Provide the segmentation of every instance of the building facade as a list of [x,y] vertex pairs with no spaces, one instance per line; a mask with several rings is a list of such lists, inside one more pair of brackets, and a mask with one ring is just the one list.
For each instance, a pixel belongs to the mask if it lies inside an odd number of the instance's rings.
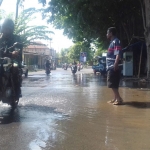
[[39,69],[44,69],[45,67],[44,65],[46,60],[49,59],[49,60],[54,59],[55,59],[55,50],[49,48],[44,44],[43,43],[38,41],[39,42],[33,42],[37,44],[35,44],[29,45],[29,46],[23,49],[23,60],[27,66],[28,66],[29,70],[33,70],[35,67]]

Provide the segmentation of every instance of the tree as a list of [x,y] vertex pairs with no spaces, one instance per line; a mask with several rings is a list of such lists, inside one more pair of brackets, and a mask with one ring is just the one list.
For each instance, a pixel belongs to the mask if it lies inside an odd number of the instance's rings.
[[[18,14],[19,6],[23,7],[23,2],[26,0],[16,0],[16,8],[15,21],[17,20],[18,16]],[[43,6],[46,4],[46,0],[38,0],[38,2],[43,4]],[[0,0],[0,6],[1,4],[3,0]]]
[[79,61],[81,51],[82,52],[86,52],[87,54],[87,61],[91,61],[93,59],[93,55],[92,52],[87,45],[84,44],[86,43],[79,42],[75,44],[69,48],[68,55],[69,60],[72,62],[75,60],[75,61]]
[[0,12],[0,19],[1,21],[4,15],[5,15],[5,11],[1,9]]
[[68,63],[68,53],[69,49],[67,48],[63,49],[61,49],[60,54],[60,59],[62,63]]
[[105,43],[106,39],[106,32],[107,28],[111,26],[115,26],[118,27],[119,31],[119,35],[123,41],[124,45],[129,42],[133,34],[137,33],[141,34],[141,28],[139,26],[135,26],[135,24],[140,22],[141,20],[140,5],[133,0],[115,0],[109,1],[111,0],[105,0],[105,2],[101,0],[97,1],[85,0],[70,0],[66,1],[62,0],[52,0],[49,2],[49,6],[47,9],[46,8],[44,13],[48,20],[48,22],[52,23],[56,28],[60,29],[64,29],[64,35],[66,35],[70,38],[72,38],[76,42],[83,42],[85,41],[91,43],[96,39]]
[[38,2],[43,4],[44,7],[46,3],[46,0],[38,0]]
[[22,40],[23,41],[25,45],[29,45],[32,41],[36,39],[51,40],[50,35],[50,34],[54,34],[54,32],[50,31],[49,30],[47,26],[42,26],[34,25],[32,26],[28,24],[32,21],[30,20],[36,19],[33,16],[33,14],[37,13],[39,11],[34,8],[30,8],[25,10],[19,15],[19,16],[17,20],[16,19],[15,30],[15,34],[20,35]]
[[144,33],[147,49],[147,78],[149,78],[150,76],[150,1],[146,0],[142,1],[140,0],[142,12],[143,22],[143,26],[145,31]]

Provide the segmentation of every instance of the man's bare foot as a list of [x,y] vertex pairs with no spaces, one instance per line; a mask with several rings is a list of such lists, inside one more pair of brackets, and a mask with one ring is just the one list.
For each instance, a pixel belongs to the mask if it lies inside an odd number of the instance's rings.
[[113,103],[117,100],[116,99],[112,99],[112,100],[106,102],[109,103]]
[[118,100],[117,98],[113,104],[114,105],[122,105],[123,103],[123,99],[121,98]]

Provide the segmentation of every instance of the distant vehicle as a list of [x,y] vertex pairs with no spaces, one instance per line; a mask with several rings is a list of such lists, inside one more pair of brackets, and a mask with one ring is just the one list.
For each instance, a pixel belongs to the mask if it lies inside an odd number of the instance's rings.
[[50,72],[50,68],[46,68],[46,75],[48,75],[52,72]]
[[52,70],[56,70],[56,64],[54,63],[52,63],[50,69]]
[[97,65],[93,65],[92,68],[95,75],[96,73],[97,72],[98,72],[102,74],[103,75],[107,74],[106,73],[106,56],[101,56],[103,57],[97,56],[95,59],[95,60],[97,63]]
[[76,64],[72,64],[71,67],[71,71],[74,76],[77,71],[77,65]]
[[83,69],[83,64],[80,64],[80,69]]
[[77,70],[79,71],[84,68],[83,67],[82,63],[78,63],[80,64],[77,64]]
[[26,76],[24,77],[28,77],[28,69],[27,65],[23,62],[22,63],[22,74],[23,74]]
[[65,62],[63,69],[66,70],[67,70],[68,66],[67,62],[66,64]]

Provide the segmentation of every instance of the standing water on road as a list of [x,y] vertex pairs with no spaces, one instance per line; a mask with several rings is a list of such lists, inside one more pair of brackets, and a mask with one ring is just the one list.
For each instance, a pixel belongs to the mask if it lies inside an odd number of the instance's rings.
[[[126,149],[133,150],[150,149],[149,141],[150,123],[150,104],[149,100],[150,94],[150,86],[146,83],[137,82],[130,80],[122,80],[120,89],[120,93],[124,101],[124,105],[116,106],[106,103],[112,96],[111,90],[107,88],[106,78],[99,75],[94,75],[92,72],[84,70],[73,76],[70,71],[58,70],[47,77],[44,73],[30,76],[23,81],[22,91],[23,96],[16,111],[11,114],[11,121],[7,109],[1,106],[1,124],[0,133],[4,135],[3,140],[0,140],[0,146],[5,147],[5,141],[12,141],[6,146],[13,150],[27,149],[32,150],[128,150]],[[9,134],[13,137],[7,135],[9,130]],[[14,149],[10,147],[14,145]],[[15,129],[16,133],[11,128]]]

